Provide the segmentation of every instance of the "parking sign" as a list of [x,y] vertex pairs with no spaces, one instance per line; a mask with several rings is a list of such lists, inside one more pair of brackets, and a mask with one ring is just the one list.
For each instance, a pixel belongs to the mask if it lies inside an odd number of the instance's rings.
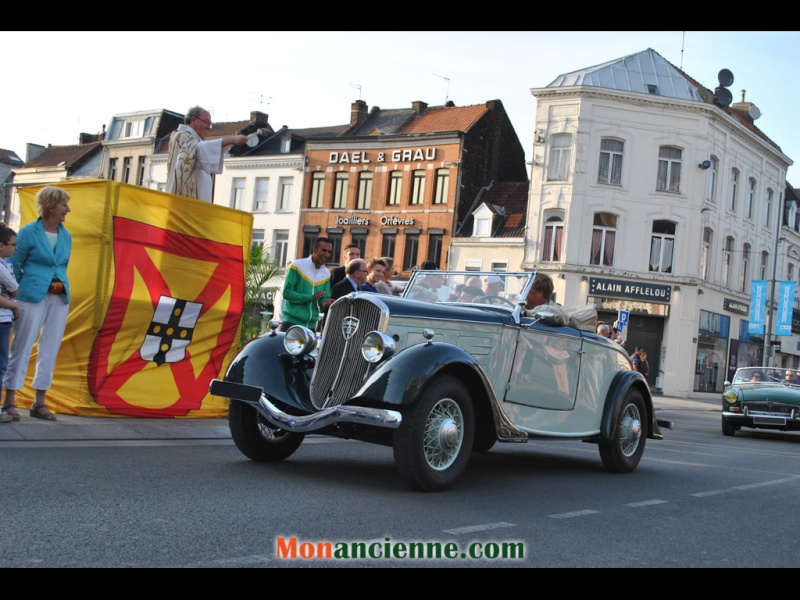
[[618,311],[617,328],[620,333],[624,333],[628,323],[629,315],[629,311],[620,310]]

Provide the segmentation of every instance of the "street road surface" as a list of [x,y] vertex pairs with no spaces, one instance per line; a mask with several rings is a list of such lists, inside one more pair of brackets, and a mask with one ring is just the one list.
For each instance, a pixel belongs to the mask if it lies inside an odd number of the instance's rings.
[[[662,441],[648,440],[643,460],[634,474],[614,475],[603,470],[596,446],[572,441],[537,441],[518,445],[498,444],[486,455],[474,455],[465,476],[448,492],[427,494],[409,490],[396,473],[391,448],[311,436],[291,458],[280,464],[258,464],[243,457],[230,440],[2,443],[4,527],[0,540],[0,568],[73,567],[367,567],[667,567],[798,567],[795,532],[800,521],[800,435],[741,431],[733,439],[721,436],[719,411],[671,408],[658,414],[675,422]],[[404,558],[322,560],[316,557],[327,541],[344,548],[356,541],[395,549],[418,541],[453,545],[460,555],[453,559],[415,560]],[[513,543],[522,556],[495,560],[460,557],[471,546],[493,552]],[[292,541],[312,558],[288,560],[275,551],[280,539],[286,548]]]

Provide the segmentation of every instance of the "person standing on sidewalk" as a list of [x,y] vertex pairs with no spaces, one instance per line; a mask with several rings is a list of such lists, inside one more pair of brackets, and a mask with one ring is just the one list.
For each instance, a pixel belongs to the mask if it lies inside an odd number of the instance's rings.
[[16,243],[16,250],[12,258],[15,277],[19,283],[18,303],[20,307],[20,316],[14,323],[8,366],[3,382],[6,392],[3,410],[18,417],[15,404],[16,391],[23,386],[34,343],[36,343],[38,355],[33,383],[35,397],[29,413],[31,417],[52,421],[57,419],[47,408],[45,402],[46,392],[51,386],[57,356],[63,336],[69,311],[70,295],[67,268],[71,254],[72,237],[63,224],[69,211],[69,194],[61,188],[47,185],[36,194],[36,205],[40,216],[36,221],[21,228]]
[[[20,313],[18,305],[13,298],[18,295],[18,285],[15,279],[12,266],[6,261],[15,253],[17,233],[0,221],[0,382],[1,384],[7,369],[12,322],[18,318]],[[20,420],[20,416],[16,410],[9,411],[4,408],[0,412],[0,423],[6,423]]]

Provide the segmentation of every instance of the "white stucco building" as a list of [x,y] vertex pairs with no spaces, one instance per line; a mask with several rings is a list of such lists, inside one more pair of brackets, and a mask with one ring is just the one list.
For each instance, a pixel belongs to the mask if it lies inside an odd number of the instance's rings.
[[[789,263],[800,264],[796,228],[778,234],[784,206],[787,167],[794,162],[753,123],[759,110],[750,102],[733,102],[728,70],[721,70],[718,90],[707,90],[652,49],[560,76],[546,87],[531,89],[536,106],[524,268],[538,267],[552,274],[562,305],[596,304],[602,321],[615,321],[618,309],[631,312],[627,334],[629,351],[639,344],[648,352],[651,386],[667,394],[691,397],[718,394],[730,370],[746,361],[761,361],[764,339],[752,339],[747,335],[752,279],[772,279],[777,255],[778,279],[784,278]],[[798,357],[786,355],[776,359],[797,363]],[[779,234],[788,240],[776,245]],[[790,339],[781,340],[789,351]]]

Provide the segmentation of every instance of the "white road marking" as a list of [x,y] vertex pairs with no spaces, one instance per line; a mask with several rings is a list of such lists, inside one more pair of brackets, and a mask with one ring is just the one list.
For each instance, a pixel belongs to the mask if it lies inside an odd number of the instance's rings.
[[599,511],[589,510],[582,510],[578,511],[548,515],[546,515],[550,518],[558,518],[556,519],[565,518],[570,518],[590,515],[593,514],[599,514]]
[[797,481],[800,477],[790,477],[781,479],[745,485],[733,487],[731,488],[691,494],[694,497],[707,497],[727,493],[734,491],[740,491],[754,489],[785,483]]
[[509,527],[516,527],[516,524],[505,522],[497,522],[471,526],[467,526],[453,529],[443,530],[444,533],[459,535],[460,534],[471,533]]
[[633,503],[625,504],[625,506],[638,508],[639,507],[644,507],[656,505],[661,504],[668,503],[668,501],[653,499],[655,500],[644,501]]

